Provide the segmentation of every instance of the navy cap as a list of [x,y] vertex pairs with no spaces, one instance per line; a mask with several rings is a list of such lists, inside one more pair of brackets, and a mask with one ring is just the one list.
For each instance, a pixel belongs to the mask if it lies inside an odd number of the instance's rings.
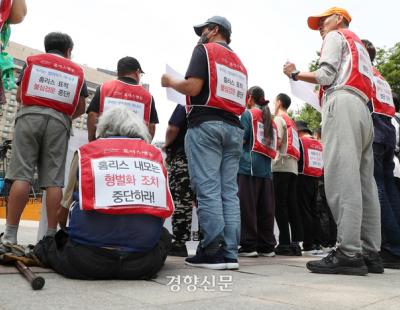
[[142,73],[144,73],[139,62],[136,58],[128,56],[121,58],[118,62],[117,66],[117,70],[119,74],[124,73],[122,74],[133,72],[139,69]]
[[225,17],[219,16],[214,16],[210,18],[205,22],[201,24],[197,25],[194,26],[194,30],[197,35],[200,36],[201,36],[202,30],[204,27],[212,23],[216,24],[223,27],[224,28],[231,34],[232,32],[231,28],[231,24]]

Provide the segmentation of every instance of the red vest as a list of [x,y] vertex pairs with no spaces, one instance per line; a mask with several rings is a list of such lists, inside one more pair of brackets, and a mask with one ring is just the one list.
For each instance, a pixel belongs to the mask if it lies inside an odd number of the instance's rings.
[[102,113],[112,107],[119,105],[124,105],[129,109],[134,112],[142,119],[143,119],[148,127],[150,120],[152,97],[150,93],[146,89],[140,85],[134,85],[126,83],[122,81],[117,80],[113,80],[105,83],[101,86],[100,91],[100,107],[99,112]]
[[174,206],[168,184],[167,173],[160,150],[139,139],[119,138],[111,138],[107,139],[99,139],[82,146],[79,150],[79,177],[80,209],[85,210],[95,210],[99,212],[111,214],[145,214],[165,218],[169,217],[174,212]]
[[[346,42],[351,54],[351,70],[350,74],[345,82],[341,85],[336,86],[347,86],[356,89],[361,92],[367,97],[371,99],[373,95],[373,80],[372,65],[370,60],[369,55],[364,45],[357,35],[351,31],[347,29],[340,29],[342,30],[337,30],[340,35],[342,35]],[[325,88],[323,85],[320,89],[320,103],[322,98]],[[323,53],[323,47],[321,53]]]
[[76,109],[80,98],[80,94],[84,81],[84,73],[82,68],[68,59],[58,55],[52,54],[40,54],[27,57],[27,66],[24,73],[21,86],[22,88],[21,96],[23,105],[28,106],[34,105],[52,108],[67,115],[72,116]]
[[0,29],[1,31],[2,27],[9,17],[12,5],[12,0],[3,0],[1,1],[0,12]]
[[373,67],[374,83],[374,91],[372,100],[373,112],[378,114],[382,114],[389,117],[393,117],[395,114],[395,108],[393,100],[392,93],[390,86],[387,81],[383,78],[377,69]]
[[277,152],[278,137],[276,124],[272,120],[273,132],[273,138],[269,145],[265,145],[264,129],[263,116],[261,110],[257,108],[253,108],[249,110],[252,119],[253,139],[252,151],[259,153],[272,159],[275,159]]
[[[246,107],[247,85],[247,73],[246,69],[237,55],[232,51],[218,43],[208,43],[203,45],[207,54],[209,78],[209,96],[205,106],[221,109],[239,116],[243,113]],[[190,106],[190,98],[188,95],[187,100],[187,105]]]
[[283,113],[282,117],[286,124],[287,130],[286,128],[287,140],[287,147],[286,154],[294,158],[298,161],[300,157],[299,137],[298,136],[297,128],[294,122],[290,117]]
[[309,176],[315,177],[319,177],[323,175],[323,159],[322,155],[323,149],[322,144],[318,141],[312,138],[303,136],[299,139],[302,146],[303,163],[302,174]]

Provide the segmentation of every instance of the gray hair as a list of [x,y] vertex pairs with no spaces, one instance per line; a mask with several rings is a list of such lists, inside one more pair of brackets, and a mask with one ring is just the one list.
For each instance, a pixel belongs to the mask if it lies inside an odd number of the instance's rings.
[[124,106],[116,106],[104,112],[99,119],[97,127],[97,137],[102,138],[113,136],[121,136],[131,138],[139,138],[149,143],[151,142],[151,137],[149,133],[148,129],[143,120],[138,117],[135,113]]

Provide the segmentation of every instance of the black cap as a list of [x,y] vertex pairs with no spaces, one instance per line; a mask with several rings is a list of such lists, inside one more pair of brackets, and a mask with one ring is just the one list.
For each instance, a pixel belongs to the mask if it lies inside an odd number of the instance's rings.
[[232,31],[231,28],[231,24],[225,17],[219,16],[214,16],[210,18],[205,22],[201,24],[197,25],[194,26],[194,29],[195,33],[199,36],[201,36],[202,30],[204,27],[212,23],[221,26],[227,30],[231,35]]
[[140,73],[144,73],[144,71],[142,69],[140,64],[136,58],[128,56],[122,58],[118,61],[117,68],[118,75],[121,75],[130,73],[134,72],[139,69],[142,72]]
[[296,121],[295,123],[298,131],[305,131],[310,133],[311,135],[312,133],[312,132],[308,127],[306,122],[304,121],[298,120],[300,121]]
[[248,95],[253,97],[256,103],[257,104],[262,106],[268,104],[269,102],[270,101],[265,99],[265,94],[262,88],[258,86],[254,86],[250,88],[248,92]]

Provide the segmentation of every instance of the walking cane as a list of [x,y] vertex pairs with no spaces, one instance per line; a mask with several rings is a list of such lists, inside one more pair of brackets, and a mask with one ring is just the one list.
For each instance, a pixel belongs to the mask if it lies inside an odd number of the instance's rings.
[[27,279],[31,286],[33,290],[38,290],[42,289],[45,283],[45,279],[43,277],[35,275],[30,268],[20,261],[15,261],[15,265],[21,274]]

